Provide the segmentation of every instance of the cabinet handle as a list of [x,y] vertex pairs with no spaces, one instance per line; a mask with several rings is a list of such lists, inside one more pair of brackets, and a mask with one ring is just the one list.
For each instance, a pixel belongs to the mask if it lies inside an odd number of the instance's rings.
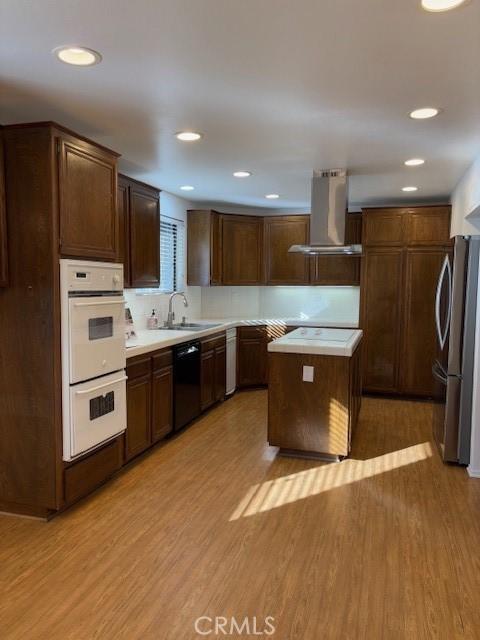
[[86,395],[101,389],[124,381],[128,379],[127,375],[117,379],[97,386],[89,389],[75,391],[76,395]]

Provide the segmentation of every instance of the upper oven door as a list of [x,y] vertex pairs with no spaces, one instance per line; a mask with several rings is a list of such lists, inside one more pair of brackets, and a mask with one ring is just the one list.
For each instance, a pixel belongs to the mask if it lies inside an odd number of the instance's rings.
[[94,297],[69,297],[69,333],[68,340],[70,371],[70,385],[102,375],[123,369],[126,363],[125,346],[125,337],[124,300],[122,296],[98,296]]

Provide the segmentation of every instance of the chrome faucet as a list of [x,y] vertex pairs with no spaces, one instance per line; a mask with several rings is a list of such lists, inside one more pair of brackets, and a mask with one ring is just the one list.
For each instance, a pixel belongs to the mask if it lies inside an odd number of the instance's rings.
[[188,302],[184,294],[179,292],[174,292],[170,295],[169,302],[169,307],[167,319],[165,323],[165,327],[169,328],[173,328],[173,323],[175,316],[173,309],[173,301],[176,296],[182,296],[183,300],[184,307],[188,307]]

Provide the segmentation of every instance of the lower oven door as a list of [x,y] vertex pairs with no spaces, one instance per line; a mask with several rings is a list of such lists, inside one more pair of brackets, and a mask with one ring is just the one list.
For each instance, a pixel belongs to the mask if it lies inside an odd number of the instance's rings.
[[93,296],[91,297],[73,297],[69,299],[69,328],[68,343],[69,347],[70,383],[73,384],[125,368],[126,363],[125,346],[125,304],[122,296]]
[[70,460],[95,447],[126,430],[126,376],[124,370],[91,381],[71,386],[69,390],[69,419],[64,420],[64,460]]

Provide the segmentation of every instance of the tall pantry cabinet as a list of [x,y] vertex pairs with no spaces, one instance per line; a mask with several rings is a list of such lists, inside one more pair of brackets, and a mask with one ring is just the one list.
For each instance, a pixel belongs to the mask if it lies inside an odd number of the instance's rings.
[[364,253],[362,261],[361,290],[361,326],[364,331],[364,391],[371,392],[427,397],[434,395],[435,389],[431,368],[436,352],[436,342],[434,316],[436,285],[443,259],[452,246],[449,236],[450,224],[450,206],[432,206],[425,207],[367,209],[363,210],[363,241]]

